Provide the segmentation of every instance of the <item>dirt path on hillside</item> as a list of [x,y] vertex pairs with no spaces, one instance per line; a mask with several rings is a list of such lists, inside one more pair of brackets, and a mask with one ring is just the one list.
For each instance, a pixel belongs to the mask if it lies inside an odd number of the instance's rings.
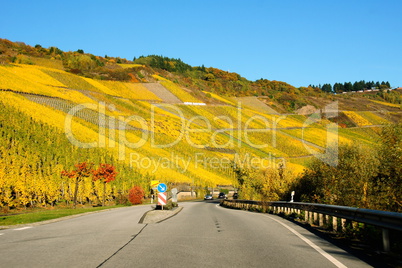
[[172,93],[159,83],[144,83],[143,85],[149,90],[166,103],[184,103],[179,99]]

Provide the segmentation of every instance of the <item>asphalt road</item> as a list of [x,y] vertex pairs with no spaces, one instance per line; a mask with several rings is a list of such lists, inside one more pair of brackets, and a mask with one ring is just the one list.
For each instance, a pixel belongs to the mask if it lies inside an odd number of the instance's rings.
[[150,210],[150,206],[139,206],[106,211],[48,224],[12,229],[0,230],[0,267],[204,267],[368,267],[370,266],[344,251],[309,232],[301,227],[274,215],[261,214],[222,208],[217,206],[217,202],[193,202],[179,203],[184,208],[179,214],[162,222],[154,224],[137,224],[146,211]]

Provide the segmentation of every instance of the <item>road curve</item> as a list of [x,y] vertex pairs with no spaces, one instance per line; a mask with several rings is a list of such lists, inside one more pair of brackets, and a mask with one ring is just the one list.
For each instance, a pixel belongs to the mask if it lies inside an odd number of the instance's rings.
[[20,230],[14,229],[0,231],[0,266],[9,267],[148,267],[370,267],[369,265],[297,225],[276,216],[221,208],[214,202],[191,202],[181,203],[183,210],[174,217],[156,224],[137,224],[141,217],[151,207],[147,206],[125,208],[97,213],[68,220]]
[[183,203],[184,209],[176,216],[159,224],[149,225],[130,243],[122,249],[114,256],[102,265],[102,267],[128,267],[132,266],[141,267],[276,267],[370,267],[370,266],[339,248],[317,237],[313,234],[297,225],[276,216],[228,209],[217,206],[217,202],[193,202],[191,203]]

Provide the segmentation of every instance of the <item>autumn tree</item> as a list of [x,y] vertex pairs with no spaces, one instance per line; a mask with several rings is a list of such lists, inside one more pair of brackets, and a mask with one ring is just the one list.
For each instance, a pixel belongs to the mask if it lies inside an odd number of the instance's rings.
[[94,181],[101,180],[103,184],[103,197],[102,206],[105,206],[106,186],[106,184],[110,182],[115,180],[116,178],[117,173],[114,166],[109,164],[99,164],[101,165],[97,169],[92,171]]
[[65,171],[67,170],[62,171],[61,175],[68,178],[75,179],[75,187],[73,200],[74,206],[74,208],[76,208],[77,198],[79,185],[81,181],[82,181],[87,177],[91,176],[92,172],[92,163],[82,162],[75,165],[75,169],[71,171]]
[[376,197],[376,208],[392,211],[401,212],[402,210],[402,124],[395,125],[390,125],[385,127],[380,134],[379,157],[380,163],[378,176],[374,177],[374,188]]
[[238,162],[234,161],[231,167],[237,181],[238,192],[240,193],[241,198],[246,199],[269,201],[276,201],[286,194],[289,186],[294,177],[290,171],[286,169],[284,161],[277,163],[276,167],[266,168],[258,168],[243,162]]
[[260,170],[256,172],[251,181],[252,183],[252,188],[255,193],[259,195],[258,198],[263,201],[276,201],[281,199],[289,189],[289,185],[291,185],[291,180],[294,178],[290,171],[286,170],[282,163],[276,168],[269,168]]
[[329,204],[370,208],[372,205],[372,187],[371,178],[377,174],[378,170],[378,162],[375,151],[370,148],[364,147],[360,145],[349,145],[345,144],[339,146],[338,150],[332,150],[332,148],[328,148],[329,155],[327,160],[334,158],[338,159],[338,165],[329,164],[329,161],[323,161],[320,159],[315,159],[311,162],[308,170],[305,170],[304,174],[298,179],[292,189],[296,191],[296,200]]

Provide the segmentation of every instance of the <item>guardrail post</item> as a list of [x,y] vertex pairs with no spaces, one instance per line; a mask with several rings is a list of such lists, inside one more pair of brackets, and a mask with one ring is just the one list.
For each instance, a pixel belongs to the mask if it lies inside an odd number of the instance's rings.
[[333,231],[337,232],[338,230],[338,221],[337,217],[333,216],[332,217],[332,225]]
[[383,245],[383,249],[385,252],[389,252],[390,250],[390,245],[389,234],[389,230],[385,228],[382,228],[382,233]]
[[341,221],[342,231],[345,231],[346,229],[346,223],[347,223],[346,219],[343,219],[342,217]]
[[314,223],[314,213],[310,211],[309,212],[309,221],[310,225],[313,225]]
[[314,212],[313,215],[313,222],[311,223],[315,224],[318,224],[318,213]]
[[322,227],[324,224],[324,215],[322,214],[318,214],[318,222],[320,227]]

